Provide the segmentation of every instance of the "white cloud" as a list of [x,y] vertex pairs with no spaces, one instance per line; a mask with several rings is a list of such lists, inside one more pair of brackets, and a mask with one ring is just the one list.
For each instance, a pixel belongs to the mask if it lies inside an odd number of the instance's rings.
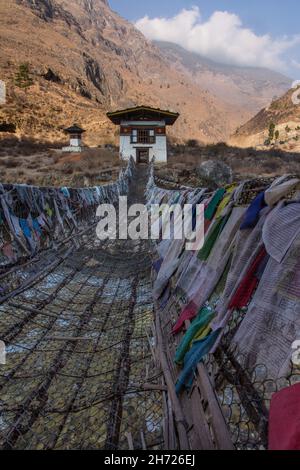
[[300,35],[289,37],[285,36],[277,39],[272,38],[269,34],[259,36],[250,29],[243,26],[242,22],[238,15],[224,11],[215,11],[207,21],[203,21],[199,8],[195,6],[189,10],[185,9],[172,18],[150,18],[146,16],[135,23],[136,27],[150,40],[168,41],[180,45],[190,51],[219,62],[235,65],[265,67],[282,71],[287,69],[287,63],[283,54],[300,42]]

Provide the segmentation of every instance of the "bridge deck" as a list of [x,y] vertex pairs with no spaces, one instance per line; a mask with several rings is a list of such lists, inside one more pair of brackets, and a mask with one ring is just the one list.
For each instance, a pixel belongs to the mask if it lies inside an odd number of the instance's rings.
[[[1,448],[28,449],[92,449],[162,448],[162,380],[155,363],[155,357],[152,347],[153,306],[150,281],[151,265],[148,242],[121,241],[111,242],[99,242],[94,226],[79,238],[79,248],[66,247],[57,252],[50,252],[10,275],[11,291],[0,307],[0,333],[7,346],[7,365],[1,368],[0,382],[2,413],[0,421],[1,436],[0,443]],[[129,195],[130,202],[142,202],[147,173],[146,169],[140,168]],[[13,288],[14,279],[22,280],[21,287]]]

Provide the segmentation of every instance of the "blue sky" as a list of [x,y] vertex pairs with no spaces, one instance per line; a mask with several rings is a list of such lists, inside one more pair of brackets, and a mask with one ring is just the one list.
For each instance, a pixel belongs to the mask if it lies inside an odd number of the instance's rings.
[[[179,44],[188,49],[215,60],[223,61],[237,65],[266,66],[283,72],[295,78],[300,78],[300,2],[295,0],[253,0],[249,2],[245,0],[153,0],[149,2],[138,0],[110,0],[111,7],[121,15],[132,22],[136,22],[140,30],[150,39],[170,40]],[[190,13],[177,17],[183,9]],[[163,19],[164,21],[152,21],[155,19]],[[137,20],[147,17],[143,22]]]

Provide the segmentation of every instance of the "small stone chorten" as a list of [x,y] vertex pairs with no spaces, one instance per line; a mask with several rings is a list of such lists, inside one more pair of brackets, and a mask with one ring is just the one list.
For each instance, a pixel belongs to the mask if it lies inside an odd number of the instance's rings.
[[81,152],[82,150],[82,134],[86,131],[76,124],[74,124],[74,125],[64,130],[65,133],[69,135],[70,139],[70,143],[68,147],[63,147],[63,152]]

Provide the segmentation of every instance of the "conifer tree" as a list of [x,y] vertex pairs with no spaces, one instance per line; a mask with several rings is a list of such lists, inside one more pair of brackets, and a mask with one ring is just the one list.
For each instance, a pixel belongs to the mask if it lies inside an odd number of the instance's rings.
[[27,90],[29,87],[33,85],[33,80],[31,77],[30,68],[28,63],[23,63],[19,65],[19,67],[18,71],[15,76],[15,83],[17,87]]
[[270,122],[269,129],[269,138],[270,142],[274,139],[275,125],[273,122],[271,124]]

